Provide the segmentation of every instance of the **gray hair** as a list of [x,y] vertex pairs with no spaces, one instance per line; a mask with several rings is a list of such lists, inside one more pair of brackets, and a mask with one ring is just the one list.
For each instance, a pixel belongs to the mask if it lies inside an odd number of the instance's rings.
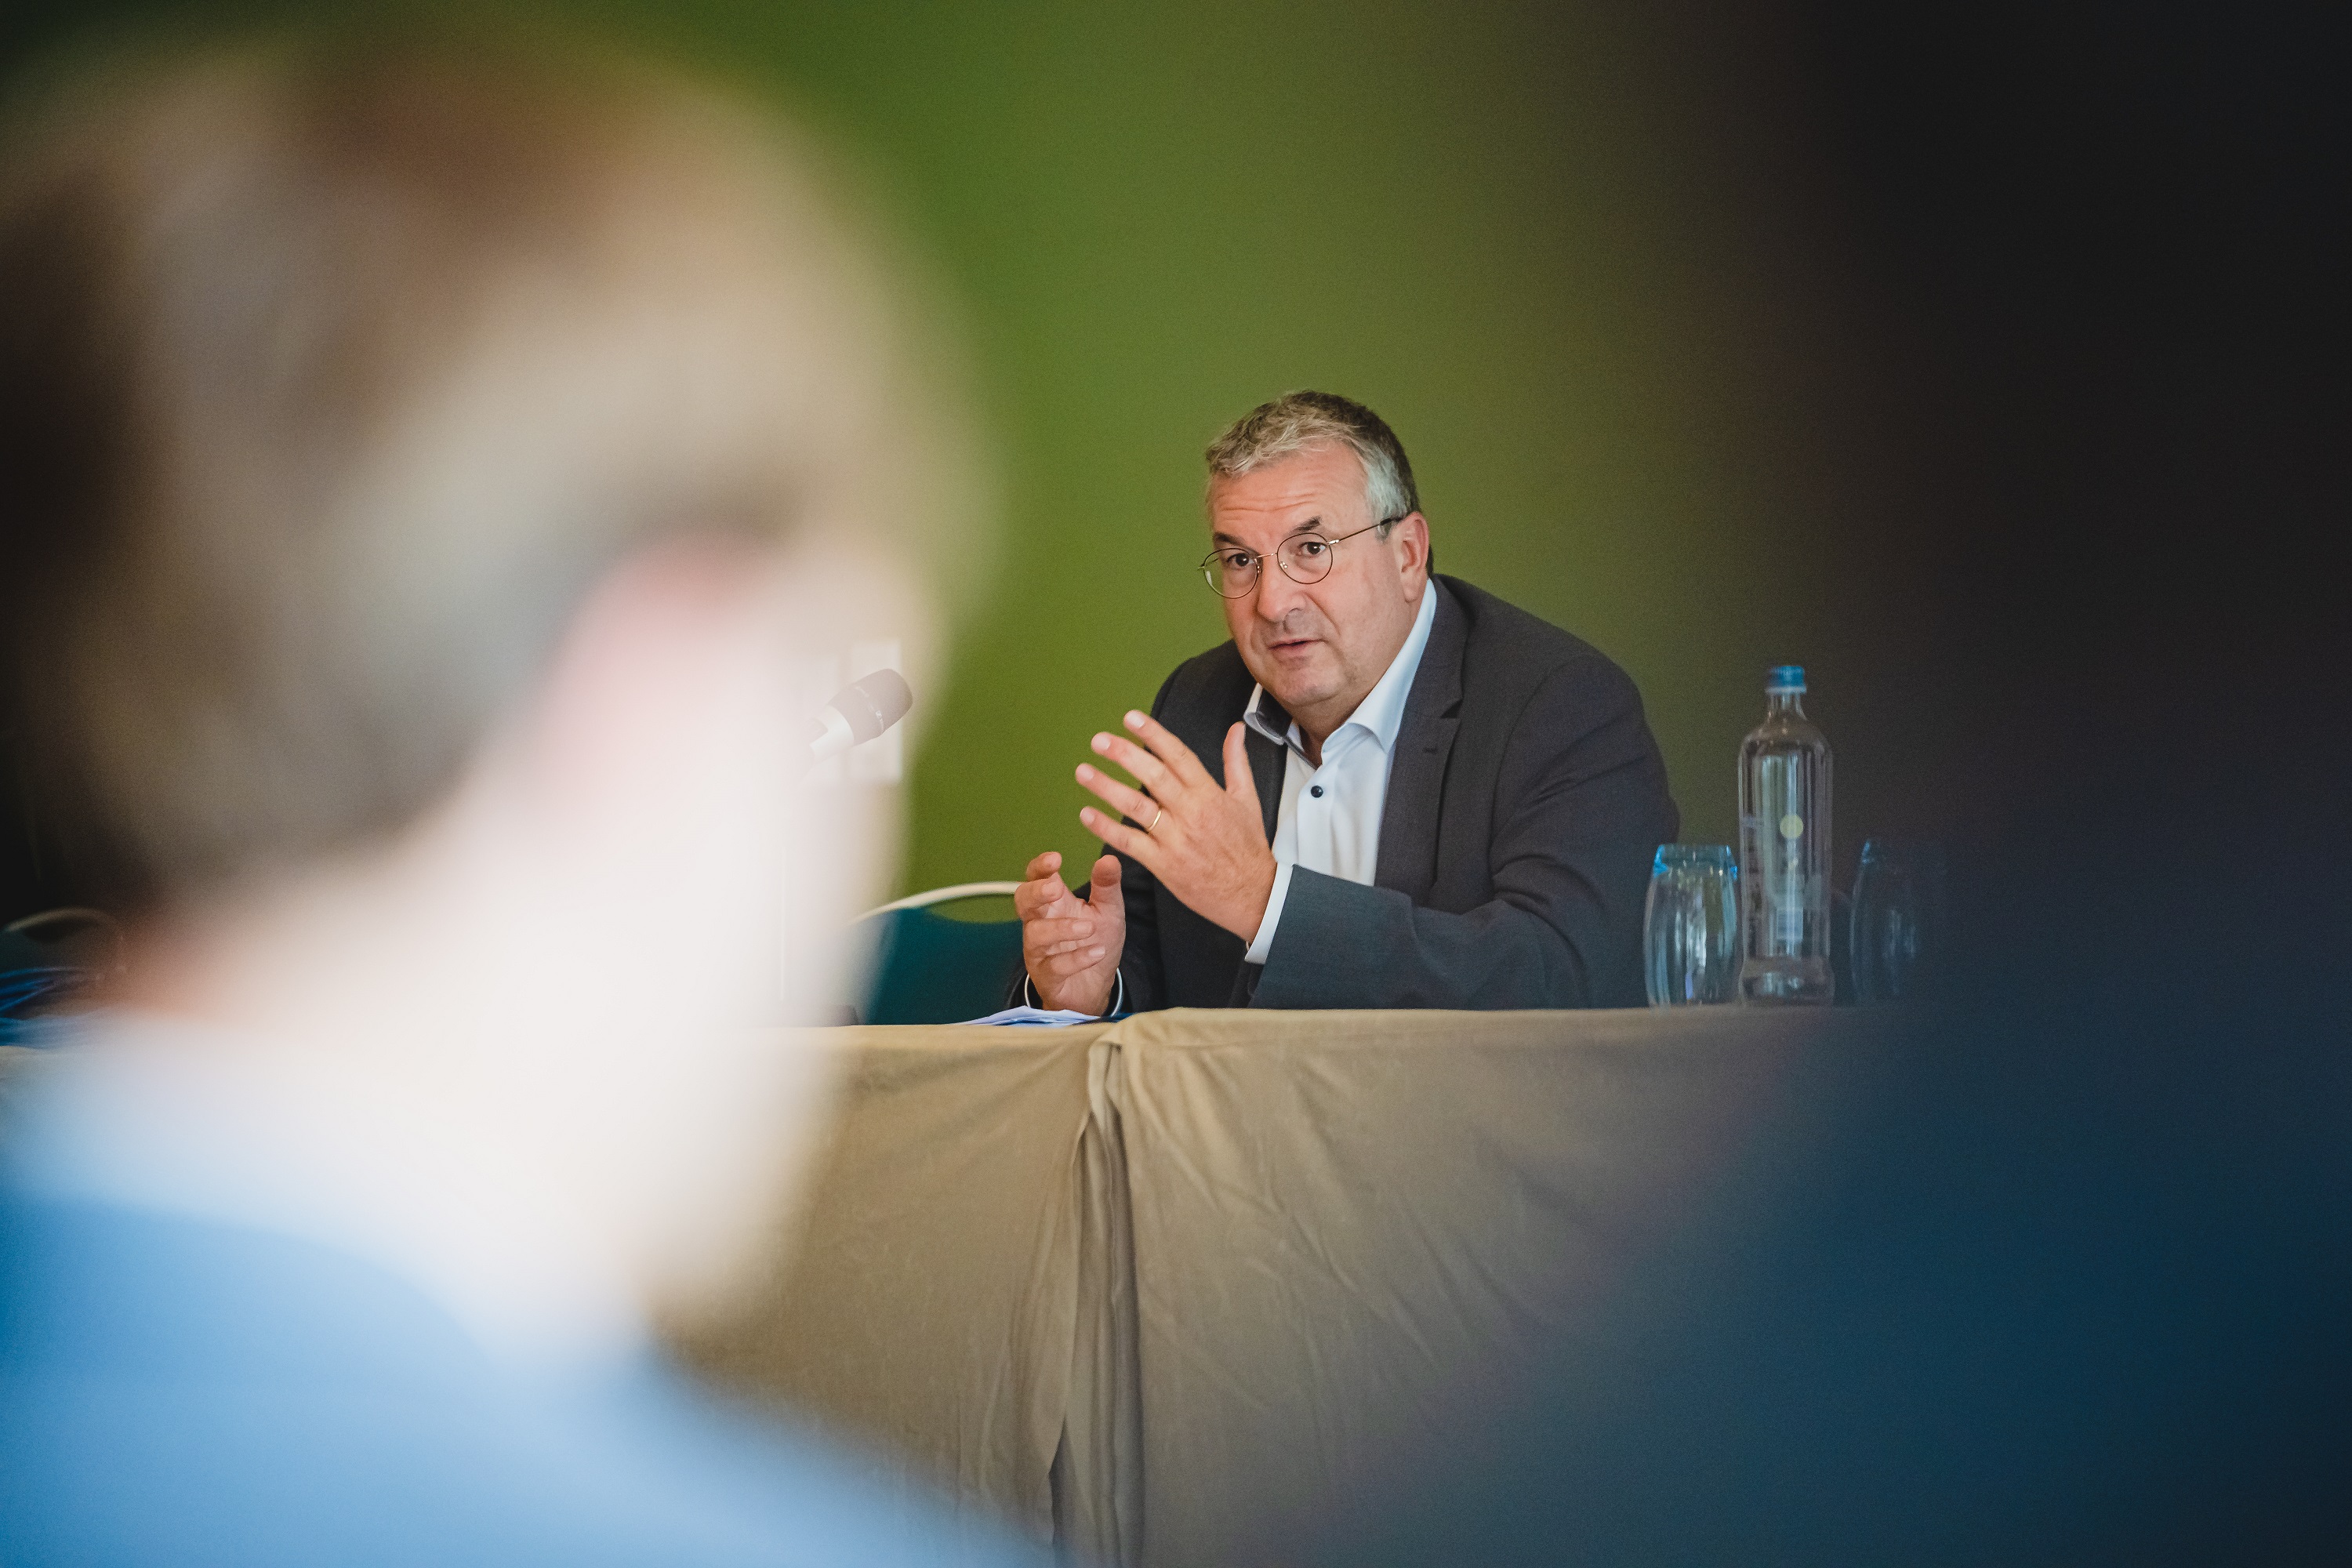
[[[1204,453],[1212,486],[1217,479],[1241,476],[1309,449],[1342,445],[1358,456],[1365,474],[1366,500],[1372,517],[1385,524],[1421,510],[1411,465],[1393,430],[1370,408],[1338,395],[1298,390],[1261,405],[1234,423],[1209,446]],[[1385,539],[1390,530],[1382,525],[1379,535]]]

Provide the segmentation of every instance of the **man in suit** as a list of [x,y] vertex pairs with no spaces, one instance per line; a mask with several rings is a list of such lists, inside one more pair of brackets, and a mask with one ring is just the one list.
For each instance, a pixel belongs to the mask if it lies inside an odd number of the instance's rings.
[[819,1091],[813,1058],[743,1025],[821,1005],[846,917],[877,891],[884,826],[808,790],[799,671],[880,628],[920,652],[929,603],[914,565],[962,533],[904,487],[932,464],[934,401],[907,391],[881,271],[798,155],[746,110],[651,70],[547,47],[388,47],[337,37],[146,58],[67,78],[10,120],[0,197],[0,687],[79,876],[127,918],[131,958],[106,1009],[62,1029],[64,1048],[8,1064],[11,1123],[0,1143],[0,1563],[1002,1564],[1037,1559],[991,1525],[869,1484],[825,1442],[717,1407],[665,1368],[649,1325],[734,1284],[790,1181]]
[[1379,415],[1342,396],[1301,391],[1253,409],[1208,447],[1209,585],[1222,595],[1232,640],[1178,667],[1146,713],[1126,714],[1127,735],[1096,734],[1092,750],[1137,782],[1082,764],[1076,780],[1117,814],[1085,807],[1080,819],[1108,846],[1081,894],[1063,884],[1057,853],[1034,858],[1019,896],[1028,994],[1045,1005],[1095,1013],[1182,1006],[1533,1008],[1638,1005],[1642,910],[1651,853],[1679,826],[1661,758],[1629,678],[1592,647],[1460,580],[1432,574],[1429,529],[1401,442]]

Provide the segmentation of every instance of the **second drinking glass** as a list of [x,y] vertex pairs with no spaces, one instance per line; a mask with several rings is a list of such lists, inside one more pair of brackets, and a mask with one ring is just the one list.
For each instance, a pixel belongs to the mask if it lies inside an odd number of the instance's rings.
[[1644,952],[1647,997],[1652,1006],[1729,1003],[1736,999],[1740,963],[1738,865],[1730,847],[1718,845],[1664,845],[1658,847],[1645,907]]

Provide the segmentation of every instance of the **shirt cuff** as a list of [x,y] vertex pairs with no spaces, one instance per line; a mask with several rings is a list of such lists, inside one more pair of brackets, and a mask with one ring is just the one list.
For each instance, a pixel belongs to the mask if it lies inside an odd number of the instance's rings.
[[1259,965],[1265,964],[1284,907],[1295,864],[1291,859],[1278,859],[1276,874],[1265,911],[1255,936],[1244,955],[1244,963]]
[[[1114,976],[1114,992],[1110,1006],[1106,1013],[1095,1016],[1105,1017],[1124,1012],[1124,981],[1123,971],[1117,971]],[[1023,994],[1024,1005],[1044,1011],[1042,1003],[1034,987],[1034,980],[1024,973]]]

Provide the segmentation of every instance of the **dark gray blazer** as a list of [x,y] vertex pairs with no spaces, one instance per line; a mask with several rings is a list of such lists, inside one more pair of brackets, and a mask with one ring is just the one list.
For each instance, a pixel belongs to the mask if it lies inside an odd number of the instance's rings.
[[[1381,830],[1376,885],[1367,887],[1298,868],[1263,968],[1243,963],[1246,942],[1181,905],[1135,859],[1121,858],[1128,929],[1121,969],[1129,1010],[1196,1006],[1502,1009],[1637,1005],[1644,999],[1639,952],[1648,873],[1655,847],[1675,838],[1680,822],[1636,688],[1622,669],[1588,644],[1460,580],[1438,575],[1435,618],[1397,736]],[[1179,666],[1160,689],[1151,711],[1221,777],[1224,733],[1243,714],[1255,681],[1230,641]],[[1286,752],[1252,731],[1246,744],[1270,841],[1282,793]],[[1268,694],[1260,710],[1278,732],[1291,722]]]

